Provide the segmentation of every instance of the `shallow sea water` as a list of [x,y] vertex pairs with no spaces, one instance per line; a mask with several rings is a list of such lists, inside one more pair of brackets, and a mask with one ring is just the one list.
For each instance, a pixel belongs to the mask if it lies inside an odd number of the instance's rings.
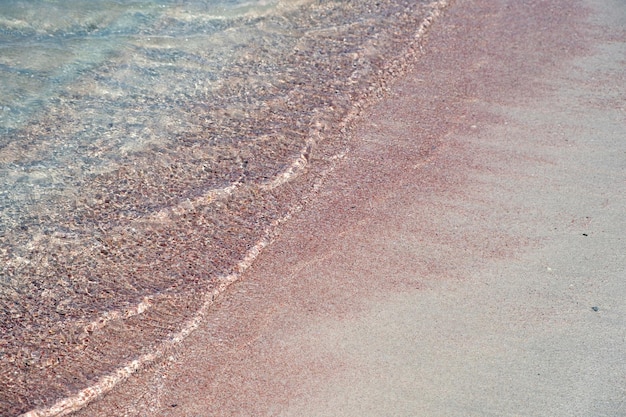
[[346,128],[362,106],[375,99],[394,76],[415,57],[416,35],[426,15],[443,4],[404,0],[313,1],[243,0],[30,1],[8,0],[0,5],[0,415],[13,415],[50,405],[102,380],[102,376],[176,338],[212,292],[216,292],[252,261],[262,240],[305,199],[316,179],[347,146]]

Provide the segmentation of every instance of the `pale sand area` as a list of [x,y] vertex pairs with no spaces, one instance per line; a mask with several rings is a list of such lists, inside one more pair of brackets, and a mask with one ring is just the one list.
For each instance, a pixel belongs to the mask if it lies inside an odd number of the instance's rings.
[[423,54],[413,71],[394,86],[389,96],[366,115],[355,130],[352,149],[297,216],[283,227],[278,238],[222,297],[209,319],[163,362],[146,369],[79,415],[204,416],[626,416],[626,3],[619,0],[552,1],[456,0],[432,29]]

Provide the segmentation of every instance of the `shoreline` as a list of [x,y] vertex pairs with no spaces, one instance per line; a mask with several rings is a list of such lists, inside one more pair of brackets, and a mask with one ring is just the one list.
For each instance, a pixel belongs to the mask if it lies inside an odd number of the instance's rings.
[[[245,272],[264,247],[268,245],[276,233],[277,227],[301,209],[303,201],[297,204],[289,203],[290,193],[304,193],[305,197],[311,195],[332,169],[337,160],[343,158],[341,153],[328,157],[328,155],[315,155],[317,175],[302,180],[299,187],[290,184],[294,178],[298,178],[307,169],[313,143],[307,143],[299,158],[269,182],[255,185],[237,183],[223,190],[213,190],[191,201],[187,200],[175,207],[150,215],[148,221],[169,222],[172,216],[182,217],[187,213],[192,213],[200,206],[206,205],[206,201],[225,199],[240,187],[248,189],[248,193],[263,192],[271,194],[275,188],[284,187],[291,191],[278,190],[283,196],[274,198],[290,206],[283,217],[275,218],[264,231],[260,240],[245,252],[245,256],[232,268],[230,273],[221,275],[211,282],[209,290],[190,293],[175,294],[180,298],[190,294],[191,301],[186,302],[194,312],[179,326],[175,326],[177,331],[168,337],[154,349],[126,361],[105,374],[97,377],[98,382],[75,392],[72,396],[63,398],[48,406],[30,410],[20,415],[29,416],[62,416],[76,411],[107,393],[138,371],[160,359],[193,332],[213,305],[214,300]],[[407,52],[384,67],[385,76],[379,80],[381,91],[375,90],[367,92],[367,97],[353,104],[352,110],[341,121],[341,126],[335,126],[336,135],[344,135],[337,132],[348,130],[348,126],[358,119],[358,114],[380,95],[384,89],[384,85],[404,71],[406,66],[410,66],[429,26],[447,4],[446,0],[441,0],[431,3],[432,8],[415,32],[414,38],[410,44],[405,45]],[[84,333],[89,337],[95,332],[101,332],[100,339],[105,336],[111,323],[122,320],[148,320],[144,316],[150,314],[158,316],[167,313],[174,301],[169,302],[160,310],[154,307],[159,303],[158,297],[168,300],[168,293],[144,297],[138,305],[121,310],[112,310],[99,318],[83,325]],[[324,148],[338,148],[343,144],[324,143]],[[150,346],[140,346],[139,353]],[[309,140],[315,142],[314,133]],[[89,341],[94,346],[100,342]],[[108,340],[107,344],[116,343]],[[313,151],[320,151],[313,147]],[[196,305],[200,308],[191,308]]]
[[457,0],[431,33],[422,58],[410,74],[395,84],[389,96],[366,113],[354,130],[355,146],[303,210],[281,228],[280,235],[219,299],[209,318],[163,362],[139,373],[113,393],[76,414],[84,417],[115,414],[172,416],[283,415],[617,415],[623,411],[624,339],[623,274],[625,193],[623,71],[626,37],[623,29],[624,7],[609,0],[588,0],[527,5],[512,1]]

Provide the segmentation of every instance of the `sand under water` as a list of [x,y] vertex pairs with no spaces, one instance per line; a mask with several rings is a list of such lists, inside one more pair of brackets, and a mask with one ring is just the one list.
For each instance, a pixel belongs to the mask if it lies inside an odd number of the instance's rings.
[[[0,134],[0,254],[2,266],[0,280],[0,415],[15,415],[38,409],[38,415],[61,415],[81,407],[162,354],[192,331],[210,306],[212,299],[249,266],[261,249],[271,241],[275,228],[303,205],[308,195],[349,146],[343,133],[362,109],[384,93],[387,84],[414,62],[430,22],[444,10],[448,1],[357,0],[336,2],[136,2],[126,6],[111,2],[107,14],[93,5],[71,14],[81,2],[72,2],[65,11],[54,2],[42,17],[11,3],[2,10]],[[295,186],[290,178],[307,176]]]

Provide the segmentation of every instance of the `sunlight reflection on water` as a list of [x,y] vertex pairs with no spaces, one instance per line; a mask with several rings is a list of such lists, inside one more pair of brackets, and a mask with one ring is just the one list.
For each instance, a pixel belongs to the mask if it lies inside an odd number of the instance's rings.
[[319,167],[345,150],[345,124],[397,74],[415,46],[416,33],[431,6],[416,0],[256,1],[145,0],[141,1],[11,1],[0,3],[0,327],[0,388],[0,414],[13,414],[48,403],[74,392],[177,332],[186,318],[195,314],[205,294],[220,286],[220,277],[229,276],[260,240],[305,195],[307,186],[289,184],[290,176],[304,172],[311,157]]

